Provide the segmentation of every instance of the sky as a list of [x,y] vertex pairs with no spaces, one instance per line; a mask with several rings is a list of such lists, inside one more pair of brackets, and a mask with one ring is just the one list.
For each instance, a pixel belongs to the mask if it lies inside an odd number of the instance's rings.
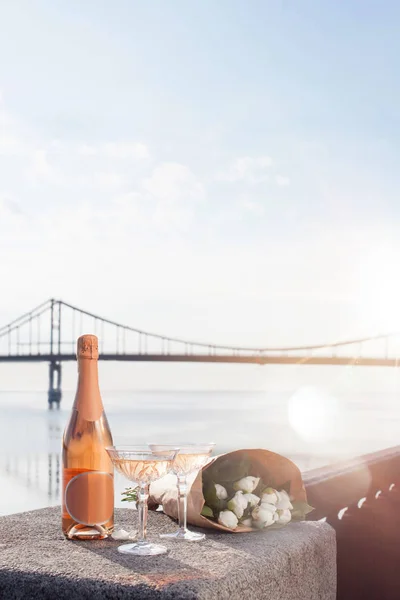
[[[400,129],[400,77],[398,70],[400,6],[396,1],[270,0],[116,1],[2,0],[0,8],[0,322],[1,326],[52,296],[99,314],[148,331],[213,343],[268,346],[321,343],[400,330],[399,235],[400,218],[398,148]],[[266,375],[246,367],[146,365],[132,369],[107,366],[109,386],[117,373],[125,388],[133,376],[136,386],[222,387],[263,385]],[[20,370],[0,365],[0,379],[5,387],[22,384]],[[26,368],[23,386],[39,386],[43,372]]]

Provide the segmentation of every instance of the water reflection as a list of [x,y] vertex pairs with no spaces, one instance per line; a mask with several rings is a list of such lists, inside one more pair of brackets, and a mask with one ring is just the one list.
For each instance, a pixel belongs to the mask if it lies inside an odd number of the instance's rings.
[[50,501],[54,500],[59,498],[60,490],[60,457],[62,434],[62,428],[60,422],[56,417],[54,418],[50,417],[48,423],[48,438],[49,442],[48,463],[48,497]]
[[60,499],[61,463],[61,448],[63,428],[63,424],[60,419],[51,416],[47,420],[47,452],[40,452],[30,453],[25,450],[23,441],[20,446],[9,443],[5,453],[3,451],[0,463],[0,473],[6,476],[10,489],[20,494],[21,487],[28,491],[28,496],[34,494],[41,498],[46,494],[47,500],[44,504],[58,504]]

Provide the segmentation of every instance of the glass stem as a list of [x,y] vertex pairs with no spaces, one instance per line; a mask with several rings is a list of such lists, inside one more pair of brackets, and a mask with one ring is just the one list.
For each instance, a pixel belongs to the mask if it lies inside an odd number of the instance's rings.
[[185,475],[180,475],[182,476],[178,476],[178,506],[179,528],[180,530],[185,532],[187,529],[187,481]]
[[148,506],[149,488],[149,484],[140,484],[138,495],[138,503],[139,529],[138,542],[142,543],[146,541],[147,520],[148,512]]

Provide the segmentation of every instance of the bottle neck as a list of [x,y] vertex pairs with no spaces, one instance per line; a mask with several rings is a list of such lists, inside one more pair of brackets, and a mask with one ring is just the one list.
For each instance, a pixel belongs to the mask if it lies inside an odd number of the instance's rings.
[[99,387],[98,376],[98,361],[95,359],[80,358],[78,361],[78,385],[74,404],[74,408],[78,411],[85,420],[91,421],[95,421],[100,418],[104,409]]

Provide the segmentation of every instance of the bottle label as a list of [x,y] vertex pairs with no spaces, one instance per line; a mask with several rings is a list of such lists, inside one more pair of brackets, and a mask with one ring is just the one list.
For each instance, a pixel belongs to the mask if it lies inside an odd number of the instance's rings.
[[90,526],[101,525],[105,524],[112,518],[114,509],[114,501],[113,478],[109,473],[97,471],[87,471],[77,475],[70,480],[65,490],[65,505],[69,514],[77,523]]

